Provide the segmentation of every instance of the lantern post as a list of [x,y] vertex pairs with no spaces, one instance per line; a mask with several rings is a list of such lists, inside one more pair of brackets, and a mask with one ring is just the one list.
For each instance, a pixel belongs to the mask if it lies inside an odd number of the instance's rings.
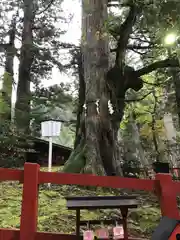
[[[48,172],[51,172],[52,168],[52,163],[53,147],[53,137],[56,137],[60,135],[61,129],[61,125],[62,125],[61,121],[49,120],[47,121],[41,122],[41,136],[44,137],[48,137],[49,143],[48,160]],[[50,187],[50,183],[48,183],[49,188]]]

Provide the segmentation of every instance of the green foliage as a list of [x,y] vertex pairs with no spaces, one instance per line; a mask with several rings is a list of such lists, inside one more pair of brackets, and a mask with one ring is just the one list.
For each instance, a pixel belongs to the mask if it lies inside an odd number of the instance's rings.
[[0,150],[1,154],[0,159],[0,166],[3,167],[16,167],[21,166],[24,164],[25,160],[25,153],[30,147],[30,141],[28,141],[27,136],[25,136],[13,126],[10,122],[6,121],[1,121],[0,124]]
[[72,148],[74,147],[75,135],[75,131],[74,126],[72,126],[69,124],[63,124],[61,131],[61,132],[60,136],[56,139],[55,138],[55,142],[56,142],[64,146]]
[[10,109],[10,106],[6,103],[8,102],[5,102],[3,97],[1,92],[0,95],[1,93],[0,98],[0,113],[1,117],[6,119],[6,115],[9,113]]
[[7,72],[5,72],[3,76],[3,80],[2,78],[3,84],[3,91],[10,97],[11,97],[12,91],[12,86],[14,83],[13,84],[13,79],[11,75]]
[[2,119],[6,120],[10,120],[9,117],[11,114],[11,102],[12,86],[13,82],[12,80],[12,76],[7,72],[5,72],[2,77],[1,80],[2,84],[2,88],[0,92],[0,115]]
[[[150,132],[152,131],[151,127],[153,118],[154,113],[155,114],[157,119],[156,120],[155,127],[158,133],[163,135],[164,133],[164,128],[162,118],[165,109],[163,92],[164,90],[163,85],[159,84],[159,80],[155,74],[151,74],[144,76],[143,79],[145,83],[143,89],[137,94],[135,94],[131,92],[128,93],[127,97],[130,102],[132,101],[132,103],[126,105],[126,109],[123,120],[120,127],[125,130],[127,125],[129,121],[129,116],[132,111],[134,112],[136,122],[142,130],[142,134],[148,136],[146,137],[150,137]],[[135,99],[139,99],[141,100],[133,101],[133,100]],[[154,104],[156,104],[156,109],[154,109]],[[142,93],[144,97],[145,96],[143,99],[142,95]],[[156,99],[154,96],[155,93]]]
[[63,13],[62,6],[62,0],[56,0],[51,4],[48,3],[50,2],[38,1],[34,23],[34,38],[33,40],[35,56],[32,66],[31,71],[31,77],[32,81],[36,86],[45,79],[51,78],[51,72],[53,67],[56,66],[61,72],[66,70],[61,62],[60,58],[61,50],[65,48],[69,48],[69,45],[60,41],[61,37],[66,31],[62,24],[66,27],[69,20],[69,18],[65,18]]
[[39,88],[40,87],[36,88],[36,89],[33,94],[33,101],[35,105],[38,105],[43,104],[50,107],[55,106],[61,107],[65,108],[65,103],[67,107],[67,105],[71,105],[73,99],[71,95],[69,93],[69,86],[62,83],[60,84],[56,84],[51,86],[47,88],[43,87]]
[[32,121],[31,122],[31,129],[34,136],[40,136],[40,126],[41,122],[47,120],[51,119],[55,120],[59,120],[63,123],[62,126],[61,133],[59,137],[54,138],[54,142],[69,147],[73,147],[75,135],[75,123],[76,117],[74,111],[75,105],[75,101],[73,97],[68,93],[70,88],[66,85],[63,84],[59,85],[55,85],[48,88],[38,88],[34,93],[32,105],[31,116]]
[[137,211],[133,211],[130,215],[130,216],[133,220],[134,224],[135,224],[134,229],[137,233],[145,234],[146,236],[149,235],[151,236],[154,231],[154,229],[158,226],[160,219],[161,214],[159,209],[154,205],[156,204],[152,205],[154,206],[146,204],[148,205],[142,207],[138,209],[138,213]]
[[[0,124],[0,153],[1,151],[0,160],[0,166],[3,167],[13,167],[22,166],[25,161],[25,151],[27,150],[29,143],[26,136],[19,130],[16,127],[11,121],[8,117],[11,110],[9,105],[3,95],[1,95],[0,98],[0,115],[1,119]],[[3,94],[3,91],[7,94],[11,95],[11,90],[8,89],[12,87],[9,81],[8,83],[8,79],[10,79],[8,74],[4,74],[4,86],[1,92],[1,94]]]

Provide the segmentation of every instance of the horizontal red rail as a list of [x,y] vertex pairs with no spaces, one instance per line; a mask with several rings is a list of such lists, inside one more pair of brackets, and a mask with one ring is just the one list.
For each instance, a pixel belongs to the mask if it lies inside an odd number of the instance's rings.
[[[49,183],[65,185],[74,185],[95,186],[105,187],[116,188],[123,188],[141,190],[149,191],[153,191],[155,180],[140,179],[128,178],[117,177],[99,176],[92,175],[86,174],[77,174],[55,173],[43,172],[39,172],[38,175],[38,184]],[[3,181],[18,181],[23,182],[24,176],[24,170],[8,169],[0,168],[0,182]]]
[[60,184],[67,185],[74,185],[95,186],[105,187],[116,188],[123,188],[141,190],[149,191],[153,191],[154,189],[154,185],[156,180],[138,179],[130,178],[116,177],[102,176],[98,176],[86,174],[75,174],[57,173],[39,172],[39,184],[46,183]]
[[0,240],[5,240],[3,239],[8,240],[19,240],[20,232],[19,230],[2,229],[0,229]]
[[24,175],[24,171],[22,170],[12,169],[0,168],[0,182],[3,181],[18,181],[23,182]]

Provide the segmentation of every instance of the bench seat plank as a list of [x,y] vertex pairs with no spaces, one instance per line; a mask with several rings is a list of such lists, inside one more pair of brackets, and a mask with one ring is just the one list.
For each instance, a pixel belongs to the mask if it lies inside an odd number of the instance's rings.
[[82,209],[101,209],[110,208],[108,209],[117,208],[123,208],[121,207],[130,208],[137,208],[138,202],[137,204],[137,200],[135,196],[93,196],[87,197],[66,197],[67,204],[67,208],[71,210]]

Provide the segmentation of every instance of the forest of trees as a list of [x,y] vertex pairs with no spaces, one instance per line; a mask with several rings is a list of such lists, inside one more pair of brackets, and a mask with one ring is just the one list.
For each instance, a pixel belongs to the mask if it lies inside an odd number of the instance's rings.
[[[121,0],[117,1],[105,0],[72,0],[72,5],[82,8],[82,27],[81,42],[78,46],[69,42],[63,42],[62,39],[67,29],[61,26],[70,24],[71,19],[66,17],[62,5],[64,0],[2,0],[0,4],[0,53],[2,74],[1,79],[2,84],[0,100],[0,131],[1,152],[0,165],[4,165],[4,160],[8,158],[11,165],[24,160],[23,153],[20,149],[31,146],[30,136],[40,136],[40,122],[49,118],[63,121],[63,129],[60,137],[56,140],[60,143],[74,148],[64,167],[64,172],[83,172],[104,175],[123,175],[123,166],[148,168],[155,162],[169,162],[172,167],[179,167],[180,121],[180,93],[179,42],[180,17],[178,13],[180,9],[180,2],[170,0]],[[48,87],[43,87],[43,81],[52,78],[52,67],[58,68],[59,72],[67,74],[71,80],[71,84],[61,83]],[[16,84],[17,90],[15,107],[12,103],[12,92]],[[15,73],[15,62],[18,62],[17,77]],[[66,62],[62,59],[65,54]],[[16,77],[19,83],[14,82]]]

